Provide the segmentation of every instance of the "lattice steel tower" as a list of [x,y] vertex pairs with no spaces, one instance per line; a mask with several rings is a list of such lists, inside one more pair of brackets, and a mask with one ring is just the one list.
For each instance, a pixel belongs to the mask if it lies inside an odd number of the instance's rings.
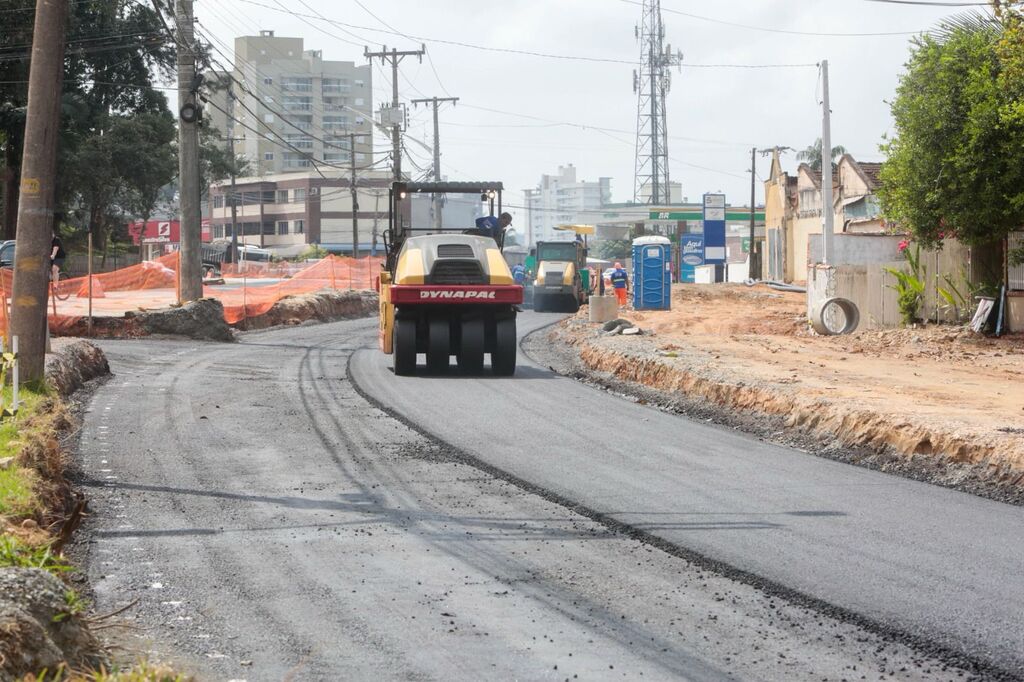
[[664,44],[664,27],[661,15],[660,0],[643,0],[643,22],[634,30],[641,47],[641,59],[640,70],[633,73],[633,88],[638,97],[635,181],[635,201],[653,204],[666,204],[670,202],[666,112],[666,96],[671,86],[670,67],[680,65],[682,61],[682,51],[673,54],[670,46]]

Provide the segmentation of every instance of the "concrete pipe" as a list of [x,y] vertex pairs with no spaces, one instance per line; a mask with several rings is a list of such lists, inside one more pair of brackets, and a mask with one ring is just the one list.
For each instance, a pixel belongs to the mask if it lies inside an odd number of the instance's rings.
[[[836,297],[824,299],[813,307],[811,318],[811,324],[814,331],[821,335],[836,335],[849,334],[856,330],[859,324],[859,311],[855,303],[847,299]],[[840,330],[834,330],[825,323],[825,317],[834,306],[841,310],[845,318],[845,324]]]

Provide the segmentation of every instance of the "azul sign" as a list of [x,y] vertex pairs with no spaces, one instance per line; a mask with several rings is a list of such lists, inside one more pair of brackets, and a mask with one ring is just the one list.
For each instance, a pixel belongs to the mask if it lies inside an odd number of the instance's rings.
[[680,281],[691,283],[695,282],[695,268],[704,264],[704,239],[703,235],[697,234],[683,234],[680,239]]

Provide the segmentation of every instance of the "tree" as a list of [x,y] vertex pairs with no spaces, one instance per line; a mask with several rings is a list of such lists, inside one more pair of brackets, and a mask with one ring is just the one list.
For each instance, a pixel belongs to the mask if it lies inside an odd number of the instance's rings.
[[1004,24],[950,25],[943,33],[917,38],[891,107],[896,135],[881,147],[888,157],[882,167],[880,194],[885,215],[913,233],[916,239],[927,246],[937,244],[945,236],[955,236],[966,244],[987,244],[1024,225],[1024,122],[1018,97],[1024,90],[1024,69],[1011,68],[1011,60],[1021,60],[1020,41],[1014,47],[1003,42],[1016,39],[1001,27],[1006,26],[1005,9],[1019,22],[1020,13],[1001,2]]
[[[821,171],[822,167],[822,138],[817,138],[814,144],[797,153],[796,160],[807,163],[810,168],[816,171]],[[847,153],[845,148],[839,145],[832,147],[831,154],[832,168],[835,170],[838,158]]]
[[133,116],[115,115],[104,122],[104,135],[88,135],[65,158],[64,173],[71,203],[80,207],[87,216],[86,222],[97,249],[104,252],[112,230],[124,224],[125,212],[148,217],[152,212],[162,187],[172,181],[177,171],[177,157],[173,143],[177,133],[171,114],[166,111],[162,113],[146,113]]
[[[77,146],[91,137],[105,134],[104,126],[113,114],[132,114],[167,111],[166,97],[152,86],[156,74],[170,75],[174,62],[174,46],[154,9],[138,3],[129,3],[118,0],[79,0],[71,2],[62,101],[62,118],[60,140],[61,168]],[[0,61],[0,142],[3,148],[2,162],[4,237],[14,238],[16,222],[27,86],[28,47],[31,43],[34,17],[30,4],[19,0],[0,0],[0,12],[4,18],[4,30],[0,32],[0,46],[6,58]],[[76,195],[63,177],[59,202],[66,204],[68,197]]]

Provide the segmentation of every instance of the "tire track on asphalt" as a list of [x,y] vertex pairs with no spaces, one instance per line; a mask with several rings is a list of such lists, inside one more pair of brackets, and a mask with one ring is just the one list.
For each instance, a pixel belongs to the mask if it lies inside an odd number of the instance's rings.
[[[665,539],[646,529],[620,520],[608,513],[599,511],[552,489],[523,478],[447,441],[429,428],[410,419],[397,408],[383,403],[367,390],[353,373],[351,360],[347,373],[349,382],[365,400],[448,452],[459,461],[600,524],[612,532],[626,536],[704,569],[821,614],[827,618],[854,625],[887,641],[906,645],[924,655],[992,680],[1019,682],[1024,680],[1024,671],[1003,668],[983,659],[952,648],[928,637],[896,627],[766,578]],[[359,353],[371,353],[375,351],[364,349],[353,354],[352,359]]]
[[[727,676],[725,672],[709,665],[700,659],[680,652],[675,643],[658,636],[648,629],[642,629],[632,619],[626,620],[624,613],[612,612],[580,591],[569,591],[561,584],[533,580],[520,584],[526,596],[544,610],[558,615],[567,623],[593,621],[595,631],[625,647],[639,648],[647,652],[643,657],[660,669],[664,674],[698,680],[717,680]],[[367,464],[379,484],[386,484],[388,493],[399,500],[403,509],[429,508],[430,513],[416,524],[427,527],[435,535],[439,530],[433,525],[437,520],[452,519],[451,512],[440,508],[415,492],[395,466],[389,464],[386,457],[369,460]],[[477,548],[476,543],[464,543],[456,549],[442,539],[431,539],[427,541],[454,560],[467,565],[484,575],[498,576],[508,573],[526,575],[531,571],[526,563],[518,562],[518,570],[509,565],[510,557],[487,551],[484,547]],[[361,434],[364,447],[372,446],[373,439],[365,431]],[[335,405],[341,405],[336,398],[337,388],[333,389],[329,385],[322,390],[331,393]],[[353,393],[372,407],[355,389],[348,380]],[[319,346],[321,366],[323,346]]]

